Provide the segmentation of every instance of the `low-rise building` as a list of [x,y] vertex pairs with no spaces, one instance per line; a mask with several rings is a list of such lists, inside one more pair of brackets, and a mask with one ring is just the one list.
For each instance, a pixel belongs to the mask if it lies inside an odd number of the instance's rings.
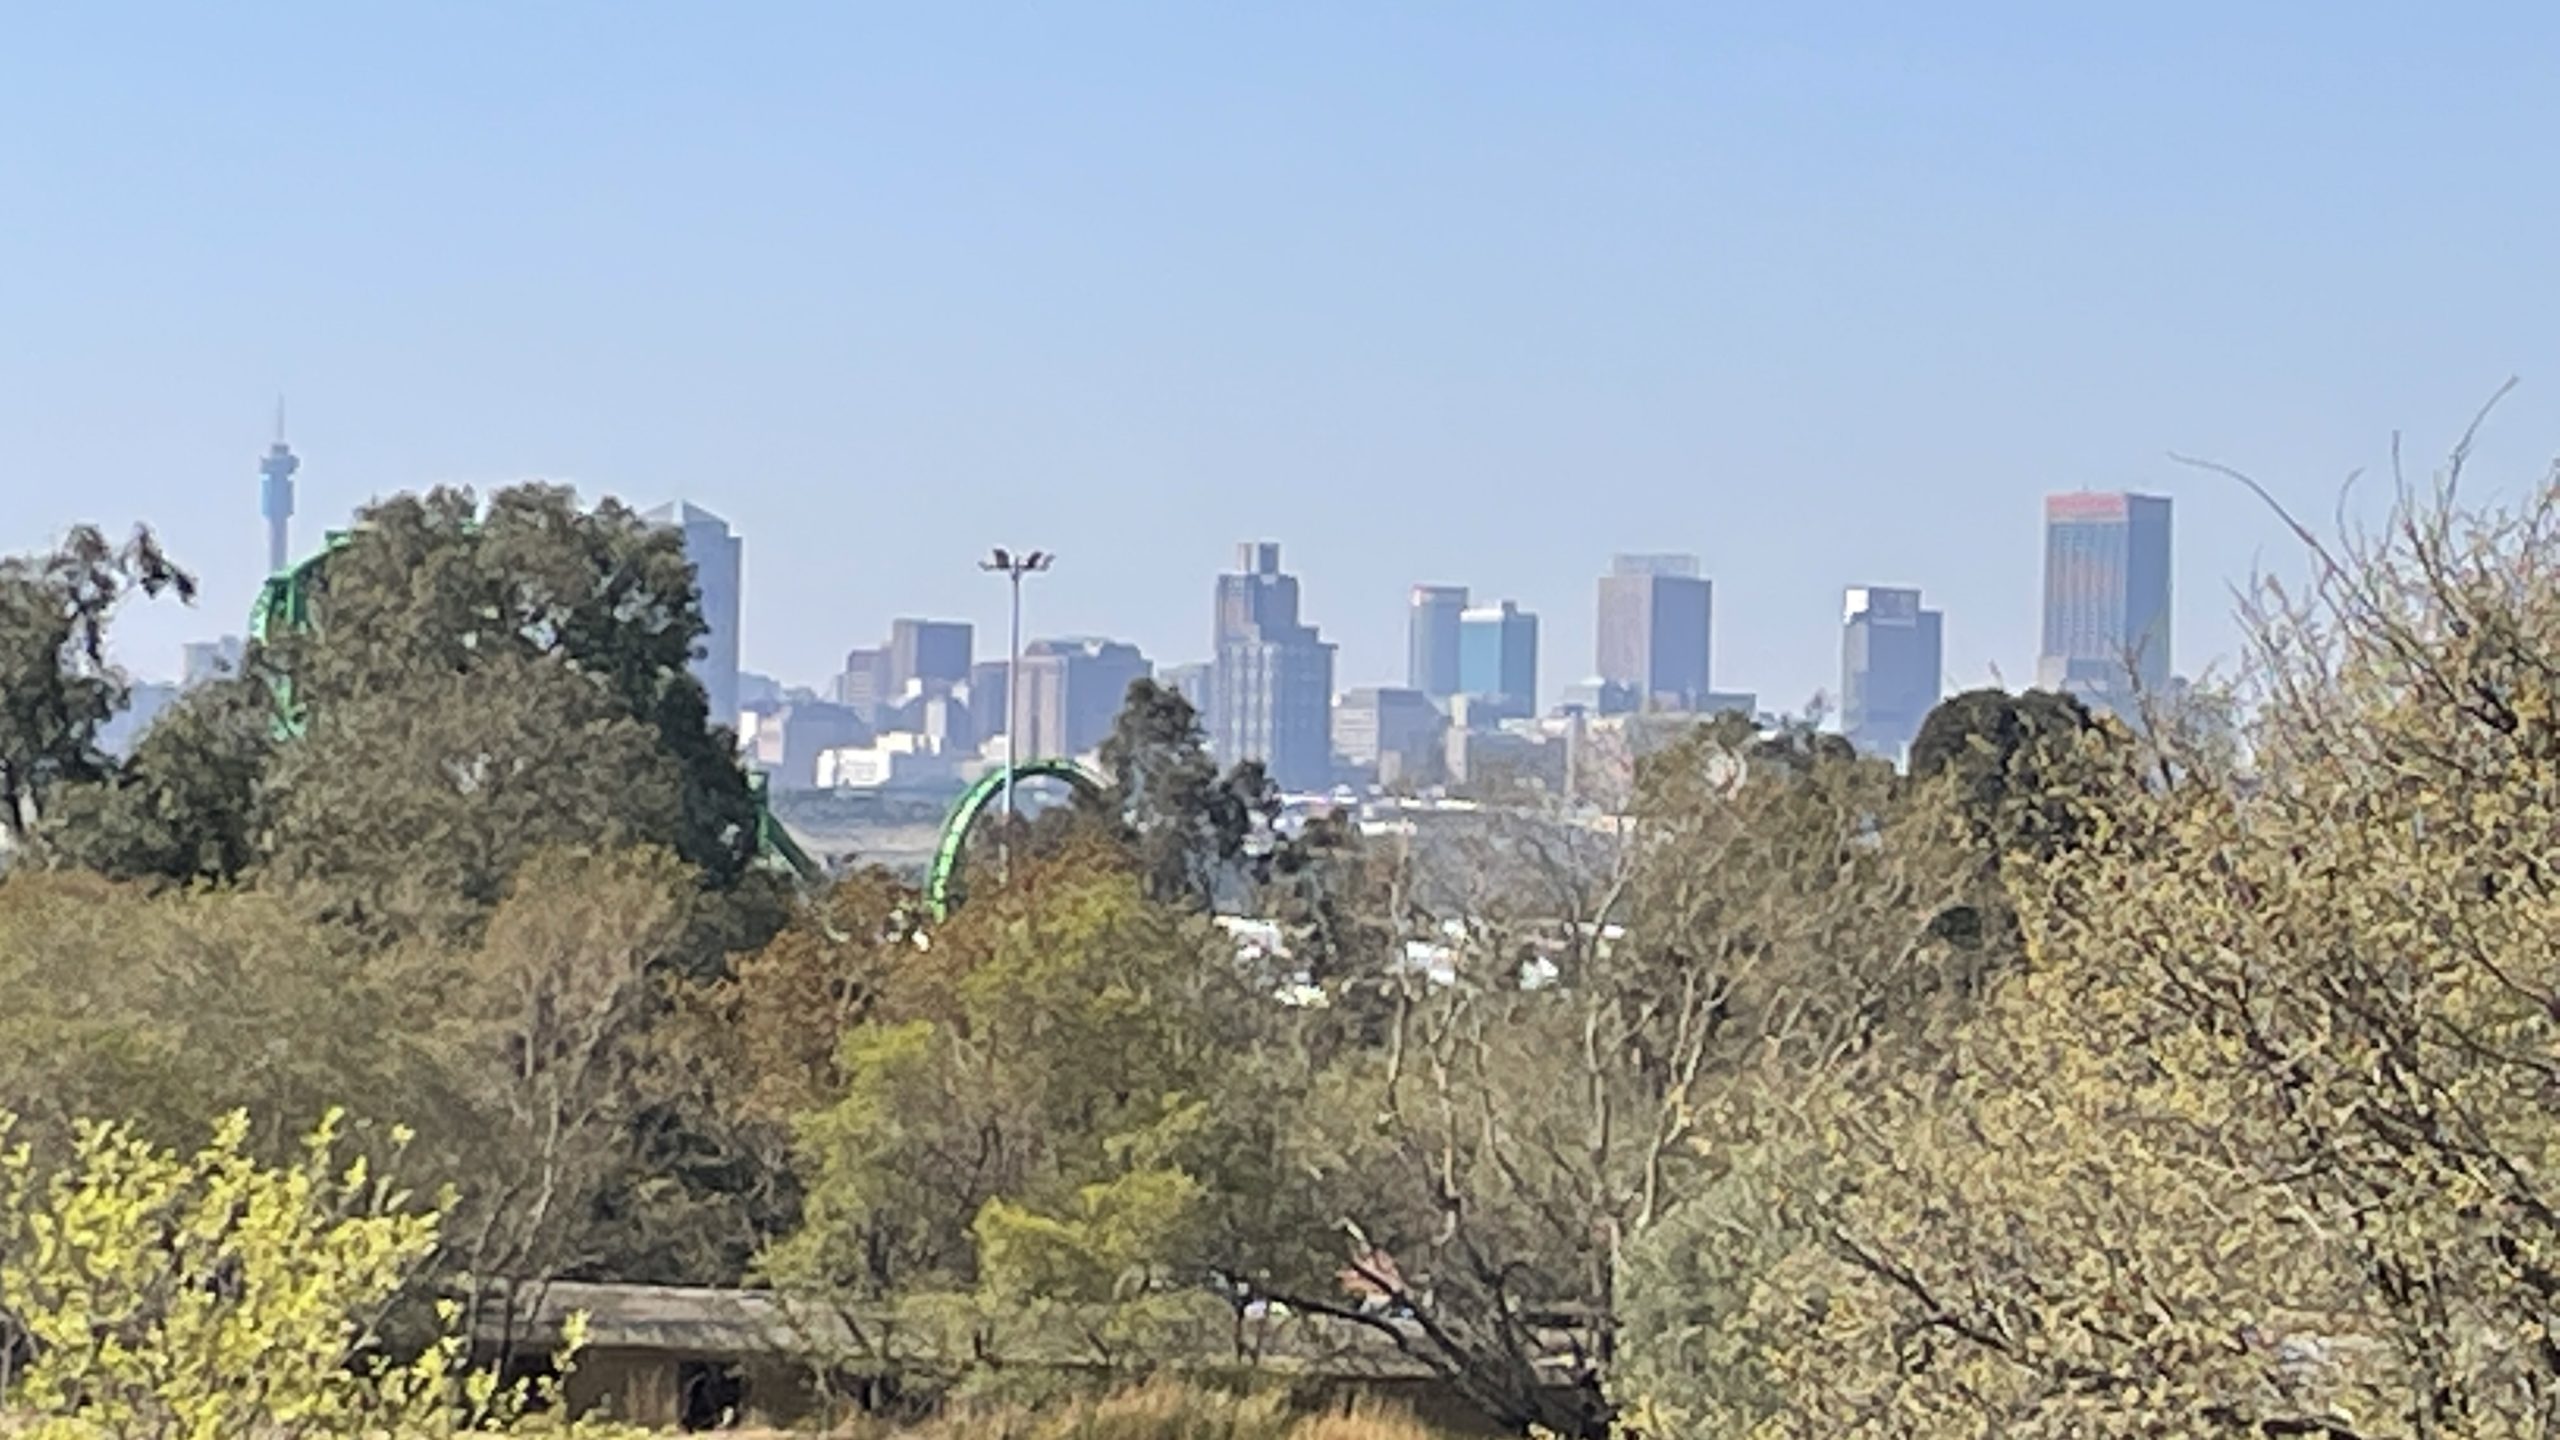
[[889,732],[864,745],[833,747],[819,752],[816,760],[815,787],[828,790],[853,791],[904,788],[956,787],[960,782],[959,752],[948,750],[927,736],[909,732]]
[[1428,783],[1426,777],[1437,771],[1436,756],[1448,721],[1436,704],[1422,690],[1402,687],[1358,687],[1344,692],[1334,702],[1333,739],[1337,755],[1353,767],[1374,772],[1381,784]]
[[774,791],[818,789],[818,757],[822,752],[836,748],[870,743],[874,732],[856,711],[842,705],[806,701],[741,712],[741,747],[749,763],[766,774]]

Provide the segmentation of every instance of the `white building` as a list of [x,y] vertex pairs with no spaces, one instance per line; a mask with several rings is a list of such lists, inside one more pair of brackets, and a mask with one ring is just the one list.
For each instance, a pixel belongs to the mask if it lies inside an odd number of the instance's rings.
[[815,784],[822,790],[857,791],[897,788],[947,787],[958,784],[962,776],[958,757],[928,736],[907,731],[881,734],[871,744],[833,747],[819,752],[816,758]]

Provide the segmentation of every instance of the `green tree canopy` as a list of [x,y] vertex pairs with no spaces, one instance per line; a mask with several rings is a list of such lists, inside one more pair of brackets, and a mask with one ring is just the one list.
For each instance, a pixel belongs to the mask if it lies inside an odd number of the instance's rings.
[[41,821],[45,805],[59,786],[99,779],[112,768],[97,744],[100,729],[127,703],[126,677],[106,659],[106,633],[117,607],[134,592],[150,597],[168,591],[191,600],[195,582],[165,556],[147,529],[118,547],[92,526],[79,526],[49,555],[0,559],[0,837],[23,846]]
[[[711,725],[703,692],[686,665],[704,629],[694,579],[675,532],[649,524],[612,498],[585,509],[563,486],[525,485],[498,491],[483,508],[466,489],[397,496],[368,508],[322,571],[312,634],[277,637],[272,662],[291,670],[297,701],[317,717],[399,694],[472,704],[486,692],[441,681],[497,668],[497,685],[547,664],[586,679],[600,698],[597,713],[615,713],[646,730],[674,776],[675,825],[658,836],[717,883],[735,882],[755,854],[753,803],[724,732]],[[578,764],[600,788],[624,782],[599,760]]]

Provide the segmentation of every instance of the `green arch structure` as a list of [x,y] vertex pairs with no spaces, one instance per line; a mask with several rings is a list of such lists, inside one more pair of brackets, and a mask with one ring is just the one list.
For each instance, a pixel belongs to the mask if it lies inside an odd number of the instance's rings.
[[[266,580],[253,604],[249,620],[250,639],[263,648],[285,635],[311,632],[317,626],[312,603],[327,561],[351,542],[351,531],[330,531],[320,550]],[[767,776],[752,771],[747,778],[754,807],[758,864],[812,883],[822,875],[822,868],[788,833],[771,808]],[[262,667],[275,703],[274,734],[283,741],[299,738],[308,727],[308,715],[296,697],[290,672],[271,662]]]
[[1042,759],[990,770],[961,795],[944,822],[928,878],[927,901],[930,913],[937,920],[946,918],[962,897],[957,881],[968,837],[986,810],[1000,799],[1009,773],[1016,785],[1030,780],[1053,779],[1063,782],[1085,799],[1100,799],[1104,793],[1102,782],[1080,765],[1067,759]]

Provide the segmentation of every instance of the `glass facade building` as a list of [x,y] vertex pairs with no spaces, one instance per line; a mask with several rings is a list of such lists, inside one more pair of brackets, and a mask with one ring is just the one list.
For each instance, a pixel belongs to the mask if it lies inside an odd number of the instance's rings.
[[1473,608],[1463,612],[1460,628],[1458,693],[1495,700],[1520,716],[1535,713],[1537,694],[1538,621],[1534,614],[1519,610],[1513,602],[1506,601],[1497,606]]
[[2169,498],[2125,493],[2081,493],[2049,495],[2045,505],[2046,541],[2042,635],[2037,681],[2040,688],[2068,691],[2094,703],[2127,709],[2135,692],[2166,693],[2172,671],[2172,510]]

